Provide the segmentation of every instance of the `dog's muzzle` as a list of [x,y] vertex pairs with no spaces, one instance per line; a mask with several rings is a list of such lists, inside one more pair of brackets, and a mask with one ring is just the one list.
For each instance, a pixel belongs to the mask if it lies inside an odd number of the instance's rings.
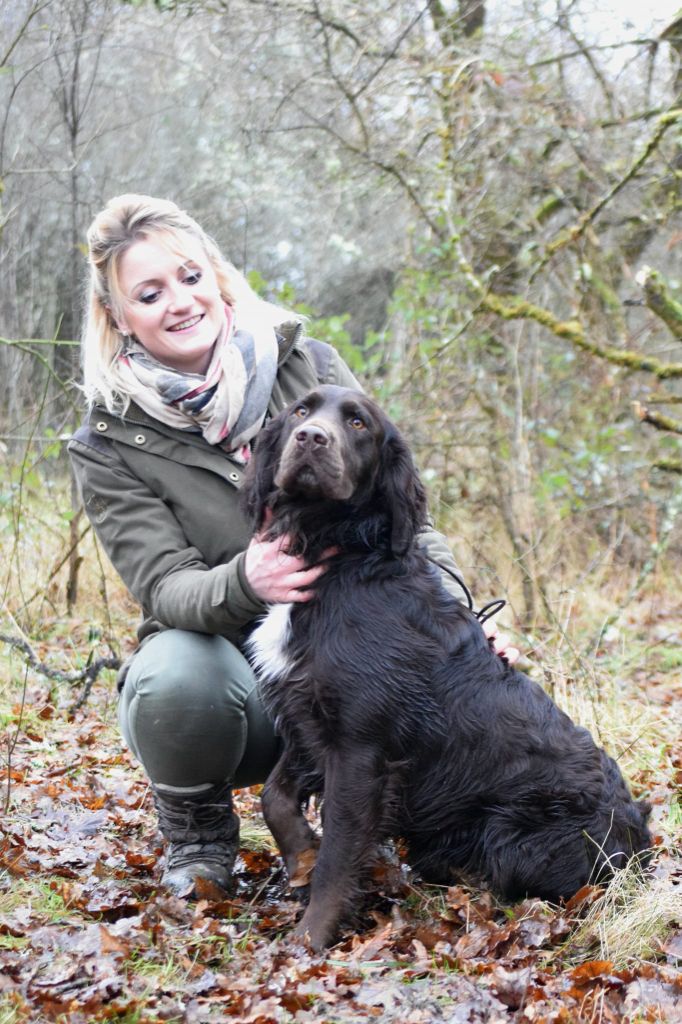
[[327,430],[319,424],[312,422],[304,425],[293,433],[294,438],[297,448],[304,451],[313,451],[317,449],[327,448],[330,444],[331,438]]
[[324,497],[330,499],[346,499],[352,494],[353,484],[346,471],[341,453],[342,444],[332,426],[311,420],[297,427],[290,436],[284,448],[278,470],[275,476],[275,484],[290,494],[298,493],[311,497]]

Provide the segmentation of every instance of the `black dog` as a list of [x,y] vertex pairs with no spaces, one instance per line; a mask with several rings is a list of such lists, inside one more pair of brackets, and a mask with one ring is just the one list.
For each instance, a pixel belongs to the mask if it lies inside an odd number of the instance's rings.
[[263,810],[294,885],[306,884],[318,842],[301,809],[310,795],[323,793],[323,837],[312,876],[310,902],[297,930],[318,949],[332,942],[343,914],[350,908],[378,840],[391,836],[404,838],[412,865],[428,880],[448,884],[458,871],[477,875],[510,900],[529,894],[558,902],[648,848],[647,805],[633,802],[616,763],[533,682],[492,652],[477,618],[443,589],[439,573],[416,542],[417,533],[426,521],[425,495],[404,439],[375,404],[358,392],[324,385],[277,417],[260,435],[244,497],[257,529],[271,508],[270,536],[291,535],[295,553],[305,553],[311,565],[330,547],[336,548],[310,602],[274,606],[249,640],[254,663],[261,676],[265,701],[284,740],[284,750],[263,791]]

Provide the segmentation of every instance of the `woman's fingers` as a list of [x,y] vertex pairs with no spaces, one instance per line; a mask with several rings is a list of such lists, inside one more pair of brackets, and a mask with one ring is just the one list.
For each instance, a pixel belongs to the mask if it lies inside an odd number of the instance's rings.
[[280,602],[304,602],[312,599],[314,595],[313,585],[316,581],[326,570],[326,566],[319,565],[292,572],[282,577],[280,581],[274,584],[273,591],[277,596],[273,599]]
[[520,655],[519,649],[512,645],[510,638],[504,634],[499,633],[497,625],[490,618],[481,625],[485,634],[494,652],[499,656],[503,658],[511,665],[517,661]]
[[[308,601],[314,596],[314,592],[309,589],[326,569],[326,564],[308,565],[303,557],[288,554],[287,549],[289,538],[285,536],[270,540],[263,539],[261,535],[256,535],[252,540],[245,554],[244,571],[249,584],[256,595],[264,602]],[[326,560],[335,553],[337,549],[328,549],[321,557]]]

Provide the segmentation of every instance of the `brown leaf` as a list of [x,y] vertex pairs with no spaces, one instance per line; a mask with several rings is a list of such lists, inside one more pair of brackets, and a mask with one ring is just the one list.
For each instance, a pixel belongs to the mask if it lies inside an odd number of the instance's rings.
[[0,865],[4,866],[11,874],[15,875],[24,876],[32,874],[32,868],[27,858],[25,849],[4,843],[0,845]]
[[99,925],[101,949],[103,954],[108,954],[119,953],[128,956],[130,955],[130,945],[126,942],[116,936],[108,929],[103,925]]
[[448,942],[452,940],[455,931],[454,927],[444,921],[440,922],[435,920],[418,924],[414,931],[414,937],[425,946],[427,950],[431,950],[439,943]]
[[597,979],[604,979],[610,977],[613,969],[613,963],[610,961],[589,961],[575,968],[568,973],[569,978],[581,984],[585,984]]
[[297,855],[297,860],[296,867],[289,879],[289,884],[291,888],[303,887],[309,884],[312,873],[316,862],[317,852],[317,848],[310,848]]
[[679,979],[675,985],[658,978],[638,978],[628,987],[623,1007],[624,1019],[630,1020],[679,1021],[682,1017],[682,998]]
[[152,869],[156,864],[158,859],[154,851],[144,850],[126,850],[125,857],[126,864],[130,867],[140,869]]
[[87,902],[82,909],[92,914],[135,911],[139,909],[139,900],[130,894],[129,890],[122,887],[115,882],[111,881],[94,886],[87,894]]
[[587,885],[577,891],[566,903],[566,911],[571,912],[578,910],[585,910],[604,894],[603,888]]
[[568,919],[562,914],[557,914],[550,923],[550,931],[552,942],[558,942],[564,939],[571,931],[572,925]]
[[455,956],[464,959],[472,959],[488,951],[490,940],[490,929],[480,925],[475,927],[470,931],[461,936],[454,945],[454,950]]
[[352,953],[354,959],[368,960],[374,959],[382,949],[386,946],[389,941],[392,929],[392,923],[388,922],[378,929],[373,932],[367,939],[361,940],[357,935],[353,937],[352,944]]
[[531,949],[540,949],[551,944],[554,937],[551,931],[550,922],[538,920],[528,920],[520,924],[518,930],[518,936],[523,945]]
[[512,1010],[518,1009],[525,1001],[527,991],[531,982],[532,973],[530,968],[508,969],[501,965],[496,965],[488,977],[491,989],[500,1001]]
[[203,901],[208,901],[214,903],[220,903],[226,898],[226,892],[224,888],[212,881],[201,877],[194,878],[194,888],[197,898]]

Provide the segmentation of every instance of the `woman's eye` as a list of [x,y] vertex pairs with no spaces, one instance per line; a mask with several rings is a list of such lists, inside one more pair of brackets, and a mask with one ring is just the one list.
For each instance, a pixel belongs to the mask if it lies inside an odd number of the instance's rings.
[[140,295],[138,301],[139,301],[145,304],[151,304],[157,300],[159,296],[160,292],[156,291],[145,292]]
[[307,408],[303,405],[299,405],[294,411],[294,415],[300,418],[304,418],[307,414]]
[[185,283],[189,285],[197,284],[201,279],[202,275],[201,271],[197,270],[188,272],[185,277]]
[[350,425],[357,430],[365,429],[366,425],[362,418],[358,416],[352,416],[349,420]]

